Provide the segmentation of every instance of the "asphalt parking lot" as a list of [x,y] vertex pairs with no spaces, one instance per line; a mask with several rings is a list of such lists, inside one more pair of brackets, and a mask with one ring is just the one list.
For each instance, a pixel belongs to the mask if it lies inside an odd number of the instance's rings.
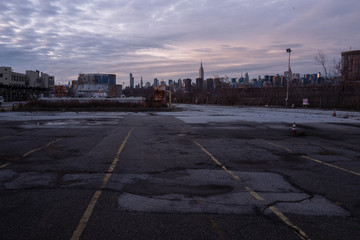
[[[357,113],[338,114],[337,120],[333,117],[317,119],[313,121],[302,121],[311,115],[313,119],[324,112],[297,112],[274,110],[233,108],[226,113],[223,108],[194,107],[189,110],[185,106],[182,111],[167,113],[55,113],[51,112],[33,113],[0,113],[0,239],[327,239],[357,239],[360,235],[360,120]],[[292,136],[292,121],[297,121],[297,134]]]

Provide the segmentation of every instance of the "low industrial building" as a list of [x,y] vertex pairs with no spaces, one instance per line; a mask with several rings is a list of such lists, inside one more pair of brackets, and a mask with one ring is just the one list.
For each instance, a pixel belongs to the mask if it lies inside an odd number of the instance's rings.
[[19,100],[29,99],[36,98],[39,96],[49,96],[54,94],[55,81],[55,77],[43,72],[37,71],[27,70],[25,74],[21,73],[14,72],[12,68],[13,67],[3,66],[0,69],[0,95],[3,96],[6,101]]
[[116,74],[103,74],[97,73],[95,74],[79,74],[77,81],[72,81],[72,85],[71,90],[73,97],[119,97],[122,93],[122,85],[116,85]]
[[344,82],[359,82],[360,80],[360,50],[355,50],[357,51],[352,51],[342,52],[341,54],[342,70],[343,78]]
[[13,72],[11,67],[2,66],[1,68],[0,66],[0,85],[9,86],[25,86],[26,84],[26,79],[27,79],[25,74]]

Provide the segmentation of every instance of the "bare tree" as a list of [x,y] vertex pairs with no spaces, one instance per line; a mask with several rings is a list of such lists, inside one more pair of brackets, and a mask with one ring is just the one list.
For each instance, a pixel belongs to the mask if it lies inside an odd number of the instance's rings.
[[343,69],[341,59],[339,59],[333,58],[333,61],[328,74],[329,74],[329,78],[333,80],[335,82],[333,83],[339,84],[340,82],[340,80],[343,74]]
[[342,74],[342,64],[341,59],[336,60],[334,57],[333,62],[333,71],[334,77],[340,77]]
[[326,54],[324,54],[322,50],[319,50],[318,54],[316,55],[314,59],[316,64],[321,65],[323,67],[325,75],[325,78],[327,78],[327,70],[326,66],[327,58]]

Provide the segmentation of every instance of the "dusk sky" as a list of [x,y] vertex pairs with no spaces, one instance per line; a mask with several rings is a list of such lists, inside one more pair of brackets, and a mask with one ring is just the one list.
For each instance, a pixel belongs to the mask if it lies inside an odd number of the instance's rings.
[[267,74],[282,74],[287,70],[288,58],[286,48],[292,48],[291,59],[292,71],[301,74],[322,72],[321,66],[315,64],[314,58],[320,49],[328,56],[328,68],[330,68],[334,58],[341,59],[341,51],[360,50],[360,0],[354,0],[176,0],[94,0],[90,1],[66,0],[13,0],[0,2],[0,65],[13,67],[13,71],[23,73],[27,70],[38,70],[54,75],[57,83],[77,79],[78,73],[113,73],[117,75],[117,84],[129,84],[129,72],[133,73],[137,84],[143,75],[144,82],[153,82],[154,77],[161,79],[197,78],[201,60],[202,60],[206,79],[214,75],[238,77],[247,72],[253,78]]

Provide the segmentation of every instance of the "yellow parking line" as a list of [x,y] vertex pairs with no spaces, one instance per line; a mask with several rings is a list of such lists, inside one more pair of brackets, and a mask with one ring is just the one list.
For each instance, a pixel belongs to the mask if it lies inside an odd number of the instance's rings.
[[10,164],[11,163],[7,163],[2,165],[1,164],[0,169],[3,168],[4,168]]
[[360,176],[360,173],[353,171],[343,168],[339,167],[335,165],[320,161],[321,160],[314,159],[307,156],[300,156],[303,158],[319,163],[325,165],[341,170],[352,174]]
[[289,226],[296,230],[295,233],[303,240],[310,240],[310,239],[307,234],[295,225],[291,223],[291,221],[282,213],[274,206],[270,206],[269,209],[273,212],[284,222]]
[[223,165],[209,152],[200,144],[196,141],[194,141],[196,145],[198,145],[202,151],[204,151],[215,163],[227,172],[235,179],[240,181],[240,178],[235,174],[231,171],[229,170]]
[[253,190],[250,188],[246,186],[245,185],[245,189],[255,198],[260,201],[264,201],[264,199],[258,194]]
[[25,157],[32,153],[45,148],[51,145],[52,144],[53,144],[63,139],[64,138],[60,138],[56,140],[49,143],[44,146],[34,149],[22,155],[22,157]]
[[218,226],[214,220],[210,217],[209,218],[209,219],[213,227],[216,231],[220,238],[220,239],[224,240],[226,239],[223,233]]
[[[287,217],[274,206],[270,206],[269,209],[275,214],[287,225],[295,230],[295,234],[299,236],[302,240],[310,240],[310,239],[306,233],[304,232],[290,221]],[[250,188],[246,186],[245,189],[255,198],[260,201],[265,201],[265,199],[260,196],[260,195]]]
[[[19,132],[11,136],[19,136],[25,132],[27,131],[22,131],[20,132]],[[12,137],[10,136],[3,136],[5,137],[1,137],[0,140],[3,140]]]
[[102,182],[101,186],[94,194],[91,201],[88,206],[83,215],[78,225],[71,238],[71,240],[78,240],[86,226],[89,219],[92,213],[97,201],[101,195],[103,190],[112,174],[116,165],[119,160],[120,153],[121,153],[124,147],[134,128],[132,128],[128,133],[122,144],[118,150],[114,159],[105,176]]
[[[335,165],[323,162],[319,160],[315,159],[305,156],[301,156],[301,157],[318,163],[341,170],[352,174],[360,176],[360,173],[343,168],[339,167]],[[263,140],[261,140],[269,144],[283,149],[289,152],[290,153],[294,153],[293,151],[287,148],[280,145],[274,144],[274,143]]]
[[264,140],[261,140],[271,145],[275,146],[279,148],[281,148],[285,150],[290,153],[293,153],[293,151],[288,148],[284,147],[280,145],[278,145],[274,143]]
[[[270,206],[269,209],[275,214],[287,225],[297,231],[294,231],[295,233],[300,239],[305,240],[311,240],[307,234],[295,225],[282,213],[274,206]],[[222,168],[237,180],[240,181],[240,178],[235,174],[229,170],[209,152],[200,144],[196,141],[194,141],[196,145],[198,145],[200,149],[208,155],[217,165],[222,166]],[[266,201],[260,195],[250,188],[246,186],[245,185],[245,190],[246,190],[256,199],[260,201]],[[282,148],[284,147],[279,146]]]

